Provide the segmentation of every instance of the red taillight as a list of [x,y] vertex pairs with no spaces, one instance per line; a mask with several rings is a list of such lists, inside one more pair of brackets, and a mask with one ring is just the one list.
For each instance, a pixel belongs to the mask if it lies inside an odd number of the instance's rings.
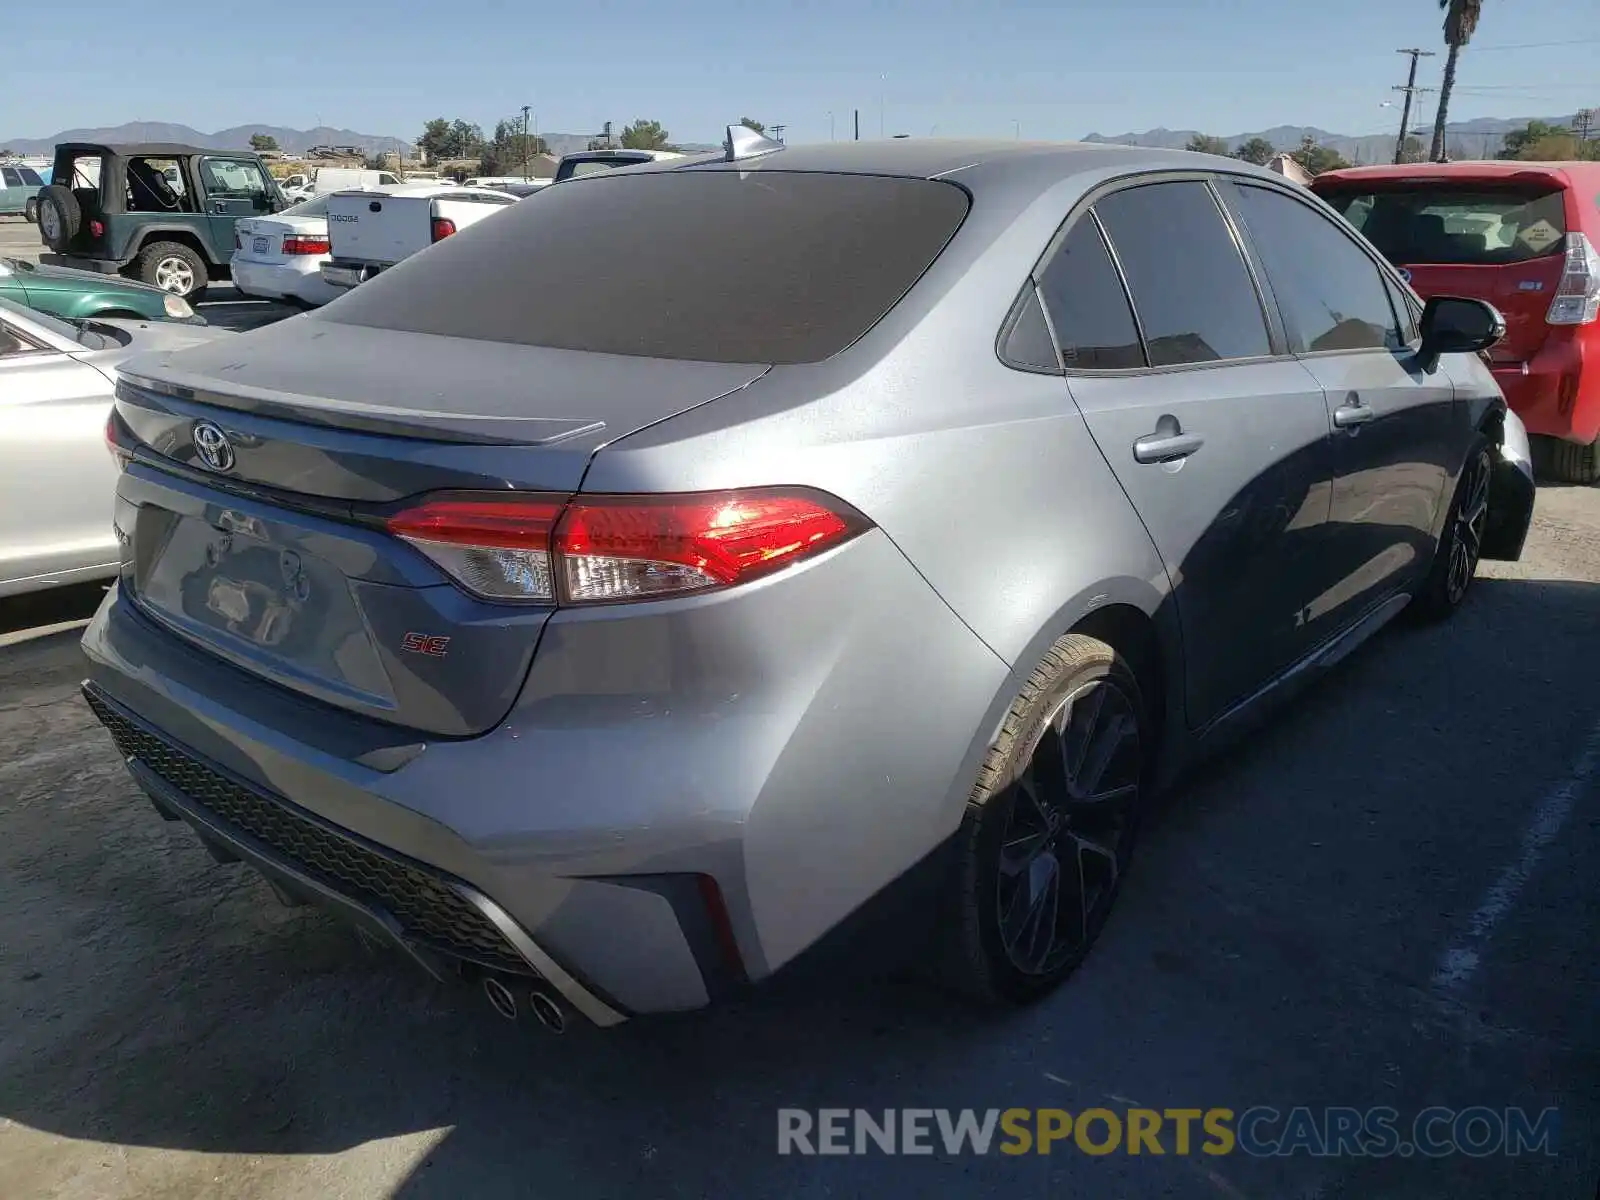
[[284,255],[317,255],[331,253],[331,241],[327,238],[296,235],[287,235],[282,239],[281,248]]
[[575,497],[556,530],[555,546],[562,570],[563,598],[577,603],[632,599],[741,584],[850,537],[859,528],[847,517],[818,499],[802,493],[753,491],[702,496],[649,496]]
[[647,599],[735,586],[770,573],[844,541],[868,527],[867,520],[828,497],[807,490],[760,490],[692,495],[559,497],[527,495],[516,498],[437,497],[389,518],[388,530],[407,540],[474,593],[488,599],[587,604]]
[[105,227],[102,221],[92,219],[89,223],[89,230],[92,237],[98,239],[103,237],[105,232]]
[[437,242],[458,232],[454,222],[448,218],[436,217],[432,221],[432,241]]
[[125,469],[132,456],[120,446],[117,436],[118,419],[114,408],[108,416],[104,431],[104,437],[107,449],[116,464],[118,471]]
[[509,500],[437,497],[389,518],[387,528],[413,545],[473,593],[489,599],[552,602],[555,598],[550,557],[551,535],[566,498],[528,495]]

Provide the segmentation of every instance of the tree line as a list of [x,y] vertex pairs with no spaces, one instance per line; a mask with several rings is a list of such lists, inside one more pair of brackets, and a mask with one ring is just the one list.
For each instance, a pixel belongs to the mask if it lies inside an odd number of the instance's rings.
[[[491,134],[486,135],[480,125],[461,119],[437,118],[427,122],[416,144],[427,162],[476,160],[478,175],[500,175],[518,173],[537,156],[550,153],[550,146],[544,138],[528,130],[525,117],[519,114],[497,121]],[[603,135],[590,138],[589,149],[620,148],[655,150],[672,150],[669,133],[658,120],[640,118],[624,126],[615,138]]]

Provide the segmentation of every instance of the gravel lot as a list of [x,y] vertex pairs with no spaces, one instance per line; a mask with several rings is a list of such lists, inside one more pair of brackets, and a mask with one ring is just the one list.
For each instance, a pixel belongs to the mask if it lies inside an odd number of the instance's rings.
[[[230,282],[212,285],[208,292],[210,299],[197,310],[212,324],[227,328],[247,330],[291,315],[298,310],[274,302],[244,297],[235,291]],[[0,257],[11,257],[37,262],[41,253],[46,251],[40,240],[37,226],[27,222],[21,217],[0,217]]]
[[[1207,771],[1157,812],[1108,935],[1075,980],[1039,1007],[999,1017],[973,1014],[890,972],[805,964],[733,1009],[555,1037],[493,1017],[476,991],[434,985],[309,910],[287,910],[244,868],[216,866],[184,827],[158,821],[75,692],[81,668],[75,626],[98,599],[94,587],[0,606],[0,1030],[0,1194],[17,1197],[788,1197],[1052,1195],[1332,1198],[1592,1197],[1600,1166],[1600,732],[1595,625],[1600,615],[1600,490],[1546,487],[1523,563],[1486,569],[1469,606],[1447,628],[1387,631],[1231,759]],[[1556,1158],[1337,1159],[1086,1156],[1073,1150],[1023,1158],[781,1158],[775,1153],[777,1107],[1084,1107],[1134,1104],[1156,1107],[1388,1105],[1410,1114],[1428,1105],[1561,1108]]]

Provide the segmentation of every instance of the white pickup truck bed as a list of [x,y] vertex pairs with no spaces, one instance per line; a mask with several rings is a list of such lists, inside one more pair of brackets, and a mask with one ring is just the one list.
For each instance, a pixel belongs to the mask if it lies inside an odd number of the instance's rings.
[[517,198],[500,191],[443,184],[422,184],[398,188],[333,193],[328,202],[328,221],[331,259],[321,267],[323,280],[337,287],[351,287],[433,244],[441,238],[489,217],[517,202]]

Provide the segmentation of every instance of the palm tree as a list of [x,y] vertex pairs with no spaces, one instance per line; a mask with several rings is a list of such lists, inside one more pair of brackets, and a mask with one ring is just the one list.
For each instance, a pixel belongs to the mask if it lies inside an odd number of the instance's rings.
[[1434,161],[1442,161],[1445,156],[1445,129],[1449,101],[1453,90],[1459,53],[1469,42],[1480,20],[1483,0],[1439,0],[1439,6],[1446,14],[1443,28],[1448,51],[1435,122],[1430,158]]

